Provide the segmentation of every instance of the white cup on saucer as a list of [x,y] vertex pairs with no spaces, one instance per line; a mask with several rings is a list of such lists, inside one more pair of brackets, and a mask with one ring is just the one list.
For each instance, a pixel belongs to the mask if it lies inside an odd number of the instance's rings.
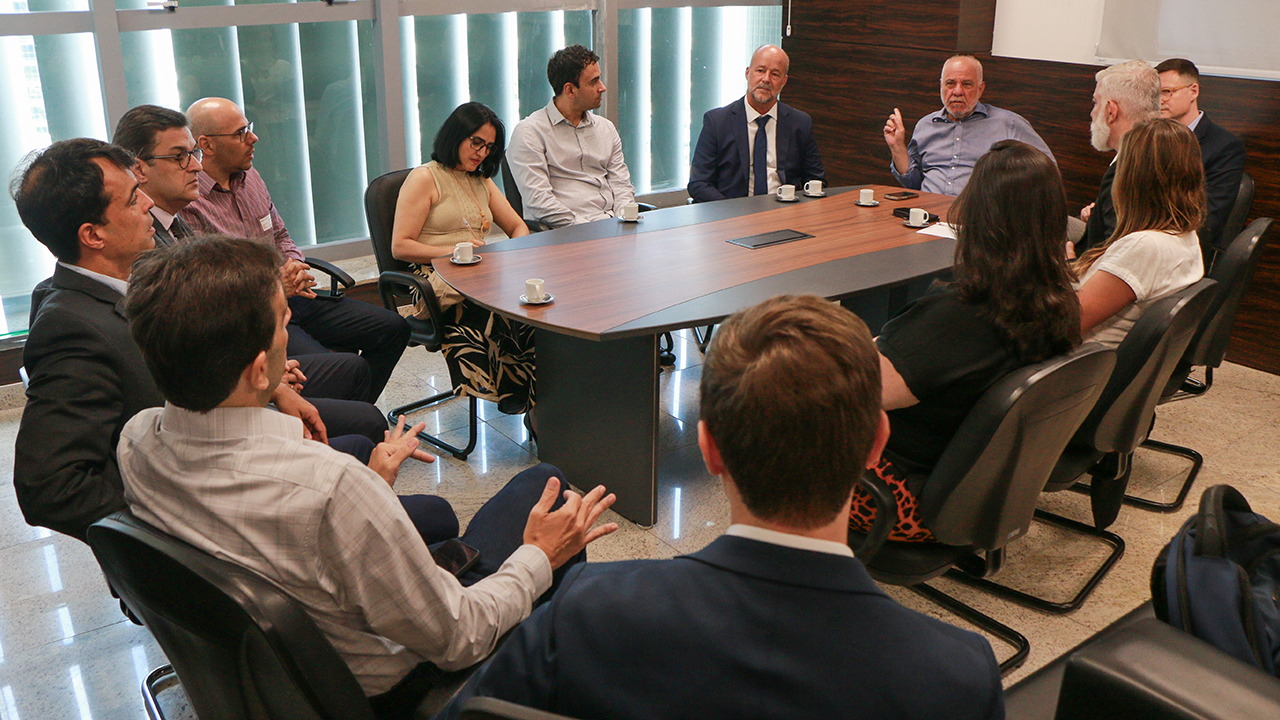
[[622,205],[620,209],[621,213],[621,217],[624,221],[631,222],[639,221],[639,205],[633,202]]
[[909,211],[909,223],[914,226],[920,227],[926,225],[928,221],[928,212],[922,208],[911,208]]
[[454,262],[467,263],[472,262],[474,258],[474,246],[469,242],[460,242],[455,245],[453,256]]
[[806,182],[804,191],[807,195],[814,196],[818,196],[824,193],[822,181],[814,179]]
[[866,205],[870,204],[874,202],[874,190],[868,188],[860,190],[859,199],[859,203]]
[[796,191],[795,185],[785,184],[778,187],[776,194],[778,198],[784,201],[790,201],[795,200],[795,189]]
[[534,278],[526,281],[526,285],[525,298],[527,302],[534,303],[542,302],[545,298],[545,293],[544,280],[539,278]]

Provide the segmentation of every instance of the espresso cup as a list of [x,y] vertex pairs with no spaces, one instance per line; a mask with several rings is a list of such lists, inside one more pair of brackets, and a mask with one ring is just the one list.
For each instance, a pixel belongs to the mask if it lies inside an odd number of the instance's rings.
[[470,242],[462,242],[455,245],[453,256],[454,260],[458,262],[472,262],[474,247]]
[[779,186],[776,192],[778,198],[788,201],[795,199],[795,186],[787,184]]
[[806,181],[805,188],[805,193],[809,195],[819,195],[823,194],[823,184],[821,180],[815,180]]
[[909,212],[909,224],[916,226],[924,226],[928,221],[928,214],[926,210],[921,208],[911,208]]
[[638,204],[633,202],[621,206],[621,216],[623,220],[631,222],[637,221],[639,218],[639,208]]
[[869,204],[874,202],[874,191],[868,188],[860,190],[859,201],[863,204]]
[[526,281],[526,289],[525,296],[527,301],[532,302],[540,302],[545,298],[544,279],[534,278]]

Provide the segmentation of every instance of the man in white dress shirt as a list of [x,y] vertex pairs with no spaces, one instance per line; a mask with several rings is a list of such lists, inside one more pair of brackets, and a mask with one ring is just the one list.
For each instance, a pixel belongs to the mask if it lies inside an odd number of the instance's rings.
[[399,717],[417,705],[439,670],[462,669],[486,657],[503,634],[527,616],[536,600],[553,585],[553,571],[581,558],[586,544],[616,529],[615,523],[590,528],[614,499],[599,486],[584,497],[566,491],[563,506],[554,509],[561,487],[553,467],[543,464],[518,475],[477,512],[462,539],[482,552],[478,568],[457,578],[437,566],[392,489],[401,462],[417,453],[416,431],[400,426],[375,448],[368,466],[303,436],[301,422],[264,408],[285,367],[289,313],[274,251],[263,243],[217,236],[163,248],[137,262],[125,302],[132,334],[167,404],[139,412],[121,433],[119,459],[127,504],[140,519],[205,551],[263,575],[303,605],[352,670],[380,717]]
[[507,159],[521,195],[525,217],[559,227],[619,216],[621,206],[634,202],[634,192],[617,130],[610,121],[591,112],[599,107],[606,88],[601,79],[598,55],[582,45],[573,45],[554,53],[548,64],[548,78],[555,95],[549,104],[519,122],[512,131]]

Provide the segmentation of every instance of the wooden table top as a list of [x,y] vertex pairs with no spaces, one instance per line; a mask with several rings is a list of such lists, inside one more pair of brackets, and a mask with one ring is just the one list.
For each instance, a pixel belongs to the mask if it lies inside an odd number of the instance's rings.
[[[434,267],[451,286],[482,306],[532,325],[590,339],[610,339],[694,325],[721,317],[779,292],[814,292],[831,297],[873,287],[880,281],[854,277],[868,255],[880,260],[876,273],[888,284],[949,267],[954,241],[916,232],[891,213],[895,207],[921,207],[944,217],[954,198],[924,193],[915,199],[899,202],[885,201],[882,194],[902,188],[872,185],[833,190],[824,198],[807,198],[789,205],[765,196],[651,211],[639,223],[626,224],[613,219],[506,240],[476,249],[484,260],[471,266],[452,265],[447,257],[435,259]],[[726,241],[785,228],[814,235],[808,238],[752,250]],[[528,278],[543,278],[554,303],[529,307],[518,302]],[[877,208],[855,205],[860,187],[871,187],[882,202]],[[929,252],[900,255],[894,252],[927,245]],[[791,280],[785,283],[767,281],[781,277]],[[725,302],[706,302],[719,296]]]

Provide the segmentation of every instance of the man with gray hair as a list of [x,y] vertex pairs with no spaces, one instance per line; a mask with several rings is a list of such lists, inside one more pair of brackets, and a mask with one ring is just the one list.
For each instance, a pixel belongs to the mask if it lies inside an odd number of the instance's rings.
[[[1155,69],[1146,61],[1134,60],[1107,67],[1096,74],[1096,83],[1091,114],[1091,143],[1098,152],[1117,151],[1125,133],[1138,122],[1159,117],[1161,94],[1160,78]],[[1077,255],[1107,239],[1115,228],[1116,218],[1111,196],[1111,189],[1115,172],[1115,158],[1102,176],[1097,200],[1081,210],[1080,218],[1086,225],[1084,235],[1074,244]]]
[[1053,159],[1051,151],[1027,121],[1018,114],[979,102],[985,87],[981,62],[969,55],[956,55],[945,61],[940,80],[940,92],[943,108],[920,119],[915,126],[909,144],[906,139],[904,122],[900,112],[896,107],[883,128],[884,139],[892,153],[891,172],[903,187],[957,197],[966,185],[975,162],[998,141],[1011,139],[1028,143]]

